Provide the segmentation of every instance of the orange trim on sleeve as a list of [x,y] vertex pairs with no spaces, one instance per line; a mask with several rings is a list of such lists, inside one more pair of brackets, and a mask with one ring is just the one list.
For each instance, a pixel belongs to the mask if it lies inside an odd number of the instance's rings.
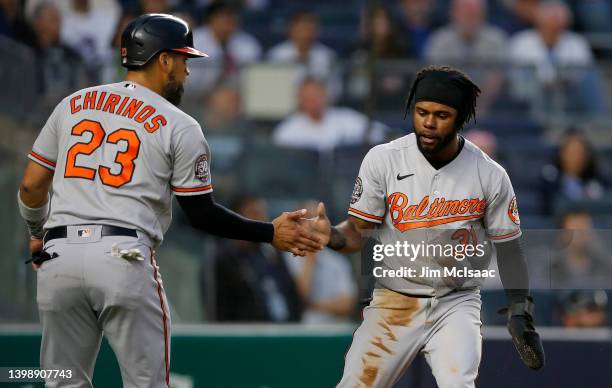
[[363,212],[351,207],[349,207],[349,212],[353,212],[364,217],[370,218],[373,219],[380,221],[384,221],[384,217],[377,216],[373,215]]
[[45,158],[31,150],[30,155],[39,161],[44,163],[50,166],[55,167],[56,165],[56,163]]
[[172,191],[176,192],[183,193],[197,192],[204,191],[212,189],[212,185],[206,185],[208,186],[189,188],[184,188],[172,187]]
[[522,230],[518,229],[515,231],[504,235],[494,236],[489,236],[489,239],[494,240],[498,240],[507,238],[512,237],[520,233],[521,231]]

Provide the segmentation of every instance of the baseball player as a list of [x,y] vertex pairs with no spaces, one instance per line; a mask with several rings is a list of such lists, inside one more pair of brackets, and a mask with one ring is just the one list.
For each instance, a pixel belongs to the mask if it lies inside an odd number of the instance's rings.
[[[533,301],[529,295],[526,265],[519,241],[521,233],[516,201],[511,183],[504,169],[459,134],[462,126],[475,116],[476,100],[480,90],[460,71],[447,67],[431,67],[419,71],[410,92],[406,109],[413,113],[414,133],[372,148],[363,160],[350,203],[348,220],[332,228],[323,204],[319,204],[318,217],[310,220],[310,225],[331,248],[347,253],[360,251],[365,235],[376,231],[381,250],[374,246],[374,254],[384,252],[382,260],[377,256],[376,285],[370,302],[363,312],[363,321],[356,331],[345,359],[344,373],[337,387],[391,387],[419,353],[423,353],[440,388],[474,387],[481,355],[480,284],[493,273],[488,268],[492,252],[496,250],[500,274],[508,299],[508,328],[522,360],[529,368],[538,369],[544,365],[543,347],[533,325]],[[410,258],[408,248],[418,248]]]
[[[40,362],[43,369],[69,370],[73,379],[47,381],[47,387],[90,387],[96,357],[103,332],[119,361],[124,387],[169,387],[170,315],[163,284],[153,255],[171,221],[171,200],[174,193],[193,226],[221,237],[270,243],[277,248],[301,255],[321,248],[320,242],[296,222],[306,210],[284,214],[269,223],[245,219],[214,202],[210,172],[211,154],[198,122],[177,108],[188,72],[187,59],[208,56],[193,48],[192,33],[184,20],[165,14],[148,14],[135,18],[122,33],[121,53],[122,63],[128,70],[126,81],[81,90],[67,97],[55,108],[33,146],[18,195],[19,209],[28,226],[32,239],[30,244],[38,280],[37,299],[43,329]],[[52,182],[52,197],[47,193]]]

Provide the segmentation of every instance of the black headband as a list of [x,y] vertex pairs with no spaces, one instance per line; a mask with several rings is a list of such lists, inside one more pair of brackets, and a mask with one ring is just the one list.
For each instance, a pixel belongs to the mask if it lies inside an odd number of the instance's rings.
[[414,102],[426,101],[430,101],[446,105],[461,111],[465,106],[465,98],[462,85],[459,82],[453,75],[446,72],[438,71],[434,71],[424,76],[417,84],[414,98]]

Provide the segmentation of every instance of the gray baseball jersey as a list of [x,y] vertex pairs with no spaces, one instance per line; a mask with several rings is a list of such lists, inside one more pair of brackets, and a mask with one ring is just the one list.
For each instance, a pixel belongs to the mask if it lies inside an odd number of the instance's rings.
[[171,196],[204,194],[212,191],[210,172],[210,150],[199,125],[195,120],[154,92],[133,82],[126,81],[81,90],[67,97],[56,107],[36,140],[29,158],[47,168],[55,170],[50,214],[45,229],[63,225],[92,224],[106,224],[136,229],[145,233],[154,247],[159,244],[171,221]]
[[[405,267],[413,268],[412,276],[377,276],[378,284],[388,289],[420,295],[443,295],[453,290],[478,288],[486,278],[482,276],[489,265],[493,250],[492,241],[499,242],[508,241],[521,235],[520,224],[515,196],[509,178],[504,169],[473,144],[467,140],[458,156],[448,164],[436,170],[418,150],[416,136],[412,134],[372,148],[363,160],[356,183],[348,214],[381,225],[378,232],[380,243],[387,246],[395,246],[400,242],[406,242],[421,251],[388,251],[381,263],[383,269],[396,270]],[[458,259],[457,247],[472,245],[472,255]],[[410,258],[405,252],[415,252]]]

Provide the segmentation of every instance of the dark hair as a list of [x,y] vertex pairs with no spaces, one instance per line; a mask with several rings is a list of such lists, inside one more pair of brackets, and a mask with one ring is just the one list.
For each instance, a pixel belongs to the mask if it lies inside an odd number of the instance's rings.
[[[403,58],[407,56],[408,49],[403,36],[400,31],[397,21],[388,7],[383,4],[374,5],[371,13],[367,6],[362,13],[362,23],[365,22],[363,33],[365,34],[361,37],[360,44],[361,48],[366,49],[375,49],[380,58],[385,59]],[[374,34],[372,30],[372,23],[370,19],[376,17],[377,13],[381,13],[389,24],[389,34],[385,37],[380,46],[376,46],[374,42]]]
[[34,9],[32,15],[32,20],[36,20],[41,16],[42,12],[49,8],[53,9],[59,13],[59,9],[58,8],[55,4],[50,1],[45,0],[45,1],[40,2]]
[[300,9],[293,12],[289,15],[288,21],[288,25],[293,25],[294,23],[303,19],[311,19],[315,21],[316,22],[318,21],[318,17],[316,13],[311,10],[307,9]]
[[565,132],[559,144],[554,160],[554,164],[560,172],[562,172],[561,159],[561,152],[564,146],[572,139],[577,139],[582,143],[586,150],[587,156],[587,161],[584,170],[581,172],[580,177],[585,182],[590,180],[599,178],[599,173],[596,159],[596,155],[593,148],[586,137],[583,132],[576,128],[572,127]]
[[224,13],[229,13],[237,15],[239,11],[238,7],[232,3],[225,1],[214,1],[208,5],[204,10],[204,21],[208,23],[213,17],[219,14]]
[[476,114],[477,100],[481,90],[466,74],[461,71],[445,65],[441,66],[437,65],[431,65],[422,69],[418,72],[412,85],[405,105],[404,120],[409,110],[413,109],[415,95],[419,82],[428,75],[437,72],[442,72],[446,73],[455,81],[461,85],[464,91],[465,100],[462,107],[458,111],[455,127],[460,131],[466,123],[474,119]]
[[573,290],[568,292],[562,299],[563,310],[565,314],[575,312],[578,310],[584,309],[605,310],[608,303],[608,298],[606,292],[603,290],[594,289],[592,290]]
[[297,89],[301,90],[305,85],[310,84],[315,84],[320,86],[324,88],[326,88],[326,83],[322,80],[318,78],[311,75],[307,75],[309,76],[304,77],[299,84],[299,88]]

